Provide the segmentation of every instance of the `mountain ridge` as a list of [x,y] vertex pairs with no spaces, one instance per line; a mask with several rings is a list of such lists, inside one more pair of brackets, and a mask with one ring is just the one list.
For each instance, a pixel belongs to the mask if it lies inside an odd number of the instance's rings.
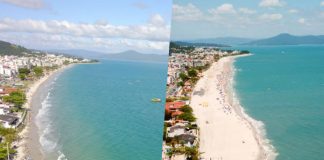
[[138,52],[134,50],[129,50],[117,53],[107,53],[95,51],[86,50],[82,50],[78,49],[79,50],[75,50],[71,49],[73,50],[53,50],[51,51],[62,52],[70,55],[79,56],[80,56],[84,58],[101,59],[117,60],[134,61],[143,61],[162,62],[167,62],[167,55],[151,54],[146,54]]
[[324,44],[324,35],[310,35],[298,36],[287,33],[282,33],[273,37],[262,39],[257,40],[246,43],[243,44],[245,45],[293,45],[312,44]]

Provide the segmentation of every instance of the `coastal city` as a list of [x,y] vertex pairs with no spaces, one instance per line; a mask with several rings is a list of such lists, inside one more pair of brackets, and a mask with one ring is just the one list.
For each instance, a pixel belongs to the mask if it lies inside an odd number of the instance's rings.
[[[250,53],[247,51],[229,50],[225,50],[215,47],[185,46],[178,45],[174,42],[171,42],[170,47],[170,53],[168,67],[167,90],[167,95],[165,107],[165,115],[163,141],[163,154],[162,156],[164,160],[183,160],[187,159],[196,160],[201,159],[204,155],[199,151],[200,141],[200,127],[197,123],[197,118],[192,107],[192,96],[197,95],[204,96],[204,90],[196,90],[195,87],[198,81],[204,77],[204,72],[208,70],[215,63],[216,63],[224,57],[236,56]],[[203,107],[208,107],[208,101],[198,104]]]
[[[44,52],[37,51],[17,52],[14,48],[8,51],[2,48],[0,51],[0,121],[0,159],[16,159],[18,155],[22,155],[17,151],[22,150],[21,145],[25,138],[23,134],[25,128],[28,120],[28,114],[31,96],[37,87],[51,75],[61,69],[62,69],[71,64],[82,63],[90,63],[92,60],[73,57],[60,54],[51,54]],[[20,159],[29,157],[26,154],[25,157],[20,156]],[[16,54],[12,54],[12,50],[14,50]]]

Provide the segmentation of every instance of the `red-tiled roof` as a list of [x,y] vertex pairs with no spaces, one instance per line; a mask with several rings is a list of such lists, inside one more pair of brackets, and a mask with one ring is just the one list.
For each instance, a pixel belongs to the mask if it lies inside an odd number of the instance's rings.
[[181,108],[181,107],[185,105],[185,102],[179,101],[175,101],[177,102],[166,102],[165,108],[167,112],[170,112],[170,110],[176,109],[176,110]]
[[0,94],[9,94],[15,91],[17,91],[17,89],[15,88],[6,87],[1,89],[3,89],[3,92],[0,92]]

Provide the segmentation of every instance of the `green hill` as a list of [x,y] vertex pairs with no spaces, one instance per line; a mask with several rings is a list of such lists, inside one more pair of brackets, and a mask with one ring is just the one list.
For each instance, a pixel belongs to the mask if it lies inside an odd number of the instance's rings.
[[9,43],[10,42],[1,41],[0,39],[0,55],[12,55],[21,56],[25,54],[23,53],[32,53],[32,51],[21,46]]

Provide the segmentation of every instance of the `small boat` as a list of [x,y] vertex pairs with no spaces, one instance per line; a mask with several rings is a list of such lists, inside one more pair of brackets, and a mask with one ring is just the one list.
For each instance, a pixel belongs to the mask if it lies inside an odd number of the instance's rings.
[[152,97],[151,102],[161,102],[161,99],[157,98],[153,98]]

